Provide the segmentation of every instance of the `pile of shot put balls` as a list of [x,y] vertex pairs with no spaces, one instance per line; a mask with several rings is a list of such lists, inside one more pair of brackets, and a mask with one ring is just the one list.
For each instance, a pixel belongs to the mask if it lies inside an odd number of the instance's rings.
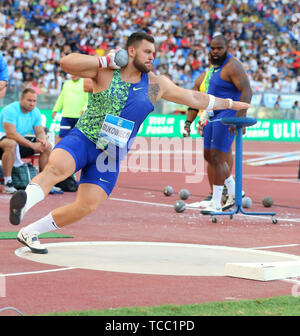
[[[180,213],[184,212],[186,208],[186,204],[184,201],[188,199],[190,195],[190,192],[186,189],[181,189],[178,194],[180,200],[177,200],[174,204],[174,210],[179,213]],[[252,200],[250,197],[246,196],[242,198],[242,207],[245,208],[250,208],[252,205]],[[274,202],[272,197],[268,196],[267,196],[263,198],[262,203],[264,207],[270,207],[272,206]],[[166,196],[171,196],[174,194],[174,190],[172,186],[168,185],[166,186],[165,186],[163,190],[163,194]]]
[[[262,205],[267,208],[272,206],[274,203],[273,198],[269,196],[265,196],[262,201]],[[245,208],[250,208],[252,205],[252,199],[250,197],[246,196],[242,198],[242,207]]]
[[[178,193],[180,200],[177,200],[174,204],[174,210],[179,213],[183,212],[186,208],[186,204],[184,201],[188,199],[190,195],[190,192],[186,189],[181,189]],[[173,187],[168,185],[169,186],[164,187],[163,192],[165,196],[172,196],[174,192],[174,191]]]

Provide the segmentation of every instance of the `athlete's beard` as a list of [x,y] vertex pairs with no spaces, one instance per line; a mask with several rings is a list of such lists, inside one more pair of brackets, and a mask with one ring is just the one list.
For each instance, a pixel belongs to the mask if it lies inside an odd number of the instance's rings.
[[143,73],[147,73],[150,72],[151,68],[150,70],[146,65],[139,62],[136,57],[135,57],[133,61],[133,65],[135,66],[137,70]]
[[210,58],[212,65],[219,66],[221,66],[224,62],[227,57],[228,53],[227,50],[224,55],[219,57],[220,58],[216,59],[213,58],[211,52],[210,54]]

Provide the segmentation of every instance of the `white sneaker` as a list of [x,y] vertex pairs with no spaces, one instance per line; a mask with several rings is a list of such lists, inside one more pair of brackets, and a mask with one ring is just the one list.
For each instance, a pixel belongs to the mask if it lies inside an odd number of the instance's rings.
[[229,209],[235,205],[235,199],[233,195],[231,194],[229,194],[225,204],[223,205],[222,210],[224,211],[228,209]]
[[16,192],[18,190],[12,185],[14,184],[10,181],[11,182],[6,182],[8,183],[4,184],[4,187],[3,192],[5,193],[12,194]]
[[204,199],[204,200],[199,203],[199,207],[204,208],[208,207],[210,204],[212,200],[212,193],[209,193],[211,194]]
[[201,210],[201,213],[204,215],[209,215],[214,212],[222,212],[222,207],[217,207],[213,199],[210,203],[205,209]]
[[[228,197],[229,196],[227,188],[225,190],[225,187],[224,187],[222,200],[224,204],[226,204]],[[242,198],[246,197],[244,196],[246,195],[244,190],[242,190]]]
[[36,231],[28,233],[25,233],[23,229],[21,229],[18,234],[17,236],[17,240],[24,245],[30,248],[30,249],[33,253],[42,254],[47,254],[48,252],[48,250],[46,248],[42,247],[38,239],[39,232]]

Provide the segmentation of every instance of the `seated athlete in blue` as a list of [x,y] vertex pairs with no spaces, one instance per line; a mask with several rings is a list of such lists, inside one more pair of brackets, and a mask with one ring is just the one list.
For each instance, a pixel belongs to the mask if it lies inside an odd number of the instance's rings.
[[53,186],[79,170],[82,172],[75,201],[52,210],[48,215],[21,229],[18,234],[17,240],[30,248],[33,253],[47,253],[47,249],[38,241],[38,235],[42,233],[52,231],[78,221],[96,209],[105,201],[112,191],[116,183],[119,171],[120,161],[130,148],[140,126],[147,116],[154,108],[153,103],[162,98],[176,103],[188,105],[201,109],[209,108],[210,110],[227,108],[231,104],[234,109],[243,109],[248,108],[249,104],[218,98],[208,94],[185,89],[177,86],[166,77],[152,73],[155,48],[153,37],[143,32],[132,33],[127,42],[126,47],[129,57],[129,63],[121,69],[114,63],[114,51],[102,57],[73,53],[61,58],[60,65],[65,72],[84,78],[91,78],[93,92],[89,93],[88,106],[73,130],[56,145],[51,154],[47,165],[43,171],[32,179],[25,191],[19,191],[13,195],[10,201],[9,221],[17,226],[26,212],[37,203],[43,200]]
[[[208,164],[207,169],[209,181],[212,188],[212,196],[208,202],[200,202],[205,204],[205,209],[201,211],[204,214],[223,211],[231,207],[235,204],[234,200],[235,194],[235,182],[231,174],[232,164],[232,153],[231,148],[234,138],[234,133],[232,128],[223,124],[218,120],[224,117],[241,116],[246,115],[247,110],[242,110],[236,111],[233,107],[229,109],[223,109],[212,111],[204,111],[201,115],[197,127],[204,138],[204,157]],[[229,98],[250,103],[252,96],[252,92],[248,77],[241,63],[234,57],[228,53],[228,44],[226,38],[222,35],[218,35],[212,39],[210,46],[210,60],[212,65],[207,73],[202,74],[196,79],[194,89],[203,91],[221,98]],[[198,111],[189,107],[185,129],[188,135],[191,124],[197,116]],[[222,194],[224,185],[228,188],[228,199],[222,208],[221,204]]]

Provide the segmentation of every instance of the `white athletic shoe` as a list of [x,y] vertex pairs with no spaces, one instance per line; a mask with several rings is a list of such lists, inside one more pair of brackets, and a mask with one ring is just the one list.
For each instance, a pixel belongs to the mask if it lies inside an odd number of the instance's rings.
[[235,199],[233,195],[229,194],[225,204],[223,205],[222,210],[224,211],[228,209],[229,209],[235,205]]
[[11,182],[6,183],[8,184],[4,184],[4,187],[3,192],[9,194],[14,194],[17,190],[13,185],[13,183]]
[[[223,204],[222,210],[224,211],[234,206],[235,204],[235,199],[233,195],[229,195],[229,193],[225,201],[224,202],[224,206]],[[246,197],[245,196],[245,192],[246,191],[242,190],[242,198]]]
[[212,193],[209,193],[211,194],[204,199],[204,200],[199,203],[199,207],[201,208],[205,208],[209,206],[212,200]]
[[210,203],[205,209],[201,210],[201,213],[204,215],[209,215],[214,212],[222,212],[222,207],[217,207],[213,199]]
[[46,248],[42,247],[38,239],[39,232],[36,231],[28,233],[25,233],[23,229],[21,229],[18,234],[17,236],[17,240],[21,243],[29,248],[33,253],[42,254],[47,254],[48,252],[48,250]]

